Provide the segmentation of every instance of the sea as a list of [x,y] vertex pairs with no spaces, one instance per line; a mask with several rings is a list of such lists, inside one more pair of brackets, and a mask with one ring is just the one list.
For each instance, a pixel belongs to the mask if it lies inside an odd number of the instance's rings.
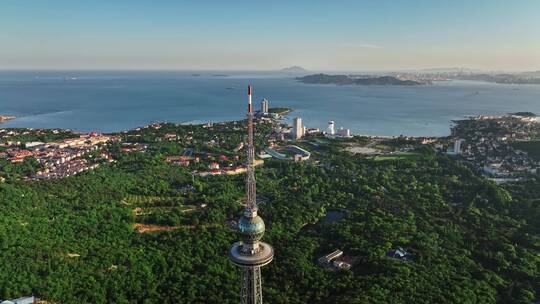
[[522,85],[500,84],[472,81],[440,81],[431,85],[413,86],[350,86],[305,84],[296,80],[294,76],[268,72],[176,71],[0,71],[0,115],[16,115],[16,119],[3,123],[0,127],[53,128],[70,129],[83,132],[95,131],[105,133],[122,131],[158,122],[169,122],[191,124],[237,120],[245,118],[247,85],[252,84],[255,109],[259,108],[262,98],[268,99],[271,107],[288,107],[294,109],[287,119],[299,116],[308,128],[326,129],[328,121],[335,121],[336,126],[350,129],[353,134],[391,136],[444,136],[449,134],[452,121],[478,115],[498,115],[512,112],[525,111],[540,114],[540,85]]

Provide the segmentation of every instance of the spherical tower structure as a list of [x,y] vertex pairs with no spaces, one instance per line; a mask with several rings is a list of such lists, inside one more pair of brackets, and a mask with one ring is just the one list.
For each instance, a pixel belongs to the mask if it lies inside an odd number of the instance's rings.
[[262,304],[262,288],[261,267],[267,265],[272,261],[274,253],[272,246],[261,241],[265,230],[265,225],[263,219],[257,214],[256,189],[254,170],[253,124],[253,120],[251,90],[251,86],[248,86],[248,103],[247,120],[248,128],[247,161],[246,188],[247,201],[243,214],[238,223],[238,230],[241,241],[234,243],[231,248],[229,254],[231,261],[242,269],[241,291],[240,296],[241,299],[240,304]]

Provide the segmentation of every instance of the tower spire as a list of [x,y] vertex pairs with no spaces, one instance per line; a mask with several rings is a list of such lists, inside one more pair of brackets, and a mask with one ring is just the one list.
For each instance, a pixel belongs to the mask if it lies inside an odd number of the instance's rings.
[[247,147],[247,164],[246,187],[246,195],[247,199],[246,204],[246,212],[253,213],[253,216],[256,216],[257,209],[256,196],[256,184],[254,172],[254,155],[253,132],[253,123],[252,100],[252,88],[250,84],[248,87],[248,100],[247,123],[248,140]]
[[256,184],[254,170],[253,118],[252,107],[252,88],[248,85],[247,133],[248,132],[247,154],[246,194],[247,199],[243,214],[238,223],[238,230],[241,241],[234,243],[231,248],[229,255],[231,261],[242,269],[241,292],[240,294],[241,304],[262,304],[262,288],[261,267],[267,265],[272,261],[274,253],[271,245],[260,241],[264,235],[265,225],[261,217],[257,215],[256,190]]

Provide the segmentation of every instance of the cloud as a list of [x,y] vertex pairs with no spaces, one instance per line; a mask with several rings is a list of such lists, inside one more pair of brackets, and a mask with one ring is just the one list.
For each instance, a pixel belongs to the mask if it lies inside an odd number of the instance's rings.
[[362,48],[377,49],[382,47],[380,46],[369,43],[360,43],[350,42],[347,42],[343,43],[339,43],[338,46],[344,48]]

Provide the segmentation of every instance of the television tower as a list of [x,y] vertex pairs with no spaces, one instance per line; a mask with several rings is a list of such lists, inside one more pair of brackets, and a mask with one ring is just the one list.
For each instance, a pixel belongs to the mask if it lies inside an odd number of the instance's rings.
[[247,161],[246,190],[247,200],[243,214],[238,223],[238,230],[241,240],[233,244],[230,250],[229,256],[232,262],[241,268],[242,274],[240,298],[240,304],[262,304],[262,290],[261,267],[267,265],[272,261],[274,253],[272,246],[266,243],[260,241],[264,234],[265,226],[263,219],[257,215],[256,186],[254,171],[253,121],[251,86],[248,86],[248,98],[247,121],[248,136],[247,151]]

